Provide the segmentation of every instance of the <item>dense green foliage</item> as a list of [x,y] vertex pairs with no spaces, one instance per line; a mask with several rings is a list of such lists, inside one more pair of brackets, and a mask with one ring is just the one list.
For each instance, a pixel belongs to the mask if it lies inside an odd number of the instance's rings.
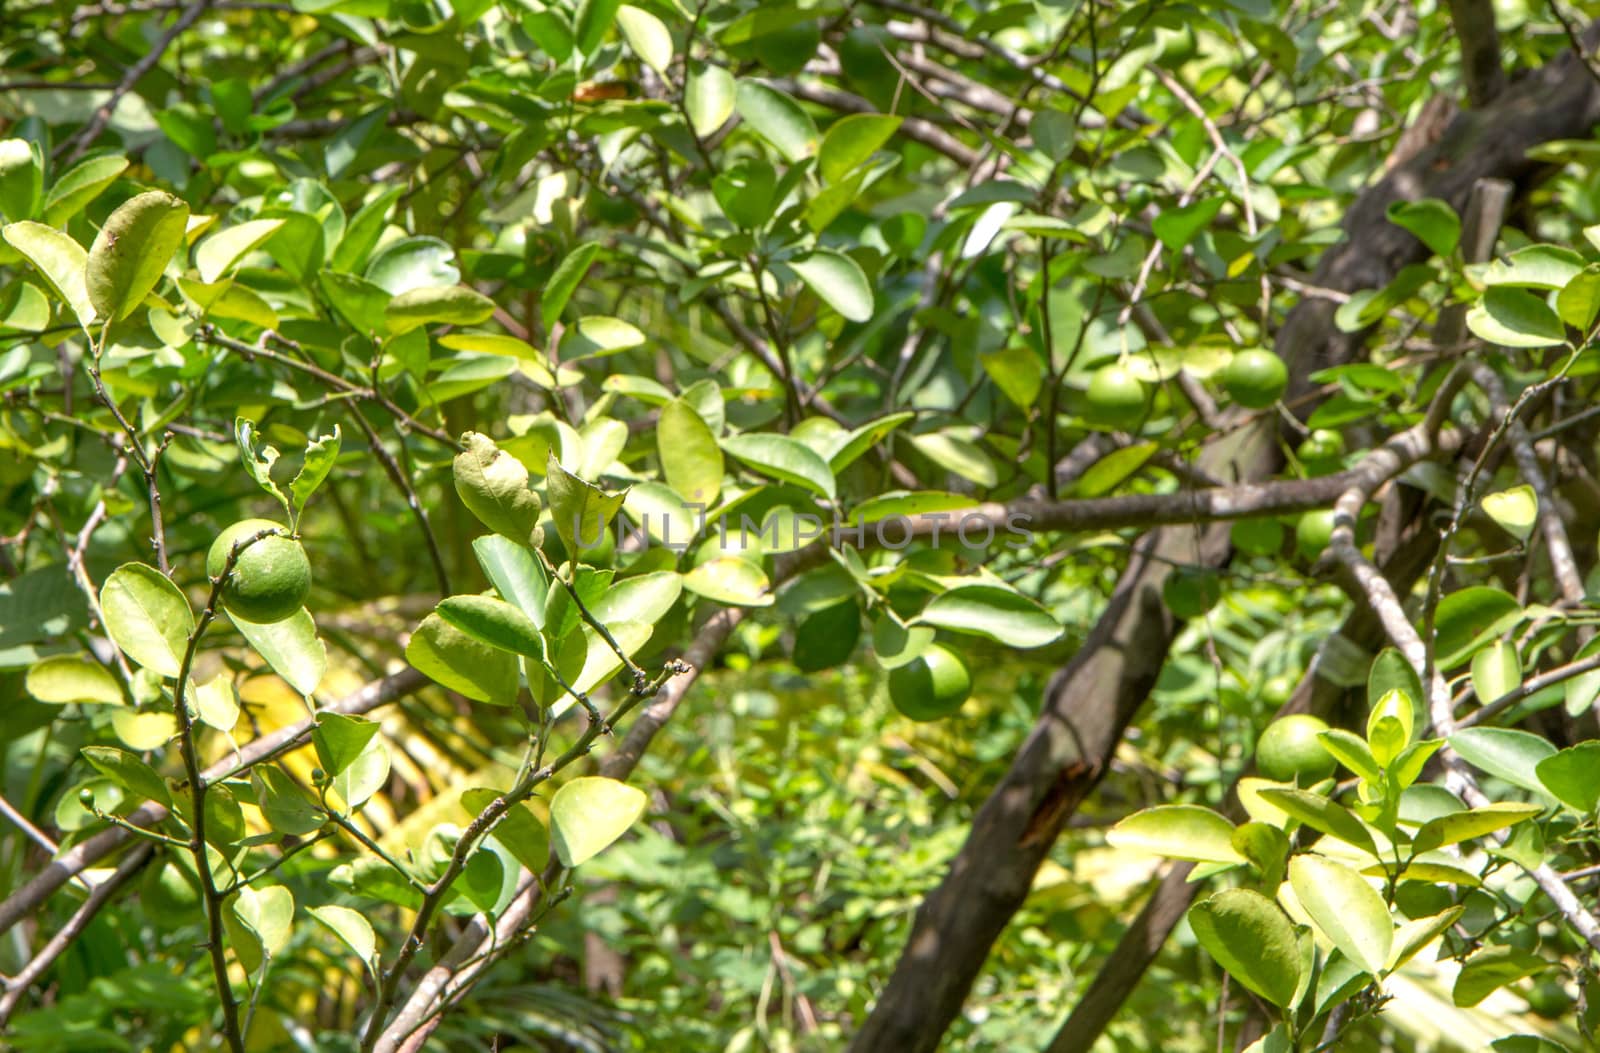
[[1215,1049],[1584,1049],[1596,1042],[1600,645],[1594,644],[1600,305],[1600,64],[1568,5],[1052,2],[976,5],[527,0],[19,3],[0,17],[0,850],[0,1028],[14,1049],[662,1049]]

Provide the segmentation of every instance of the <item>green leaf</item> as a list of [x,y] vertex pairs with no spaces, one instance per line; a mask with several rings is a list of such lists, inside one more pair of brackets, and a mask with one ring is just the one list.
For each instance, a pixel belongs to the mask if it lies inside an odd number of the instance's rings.
[[841,432],[828,440],[826,450],[820,451],[826,454],[830,470],[836,474],[842,471],[866,452],[902,425],[915,418],[915,413],[902,412],[887,415],[862,425],[848,432]]
[[1537,348],[1561,345],[1566,342],[1566,329],[1559,316],[1541,299],[1517,288],[1495,287],[1487,290],[1479,303],[1468,311],[1466,322],[1471,332],[1488,343],[1515,348]]
[[1481,704],[1488,704],[1520,688],[1523,681],[1523,672],[1520,656],[1515,644],[1503,640],[1494,642],[1480,650],[1474,655],[1471,664],[1471,680],[1474,691]]
[[61,227],[114,183],[130,164],[124,156],[103,156],[82,161],[57,179],[45,197],[44,208],[44,221],[54,227]]
[[955,429],[947,429],[943,431],[910,436],[911,444],[921,453],[937,464],[961,477],[984,487],[994,487],[998,482],[998,471],[992,459],[975,443],[957,433]]
[[595,544],[610,526],[627,495],[626,491],[610,493],[581,479],[563,468],[552,449],[548,456],[546,486],[553,523],[569,554],[578,553]]
[[285,224],[282,217],[247,221],[210,235],[200,242],[195,250],[194,259],[201,281],[209,284],[217,281],[228,274],[240,260],[263,244]]
[[1481,502],[1484,512],[1503,529],[1525,543],[1530,537],[1536,524],[1538,512],[1537,494],[1530,485],[1525,484],[1506,490],[1486,495]]
[[255,887],[243,886],[236,895],[230,917],[254,938],[246,941],[234,941],[234,950],[247,971],[252,973],[259,969],[262,958],[272,959],[287,947],[291,933],[295,902],[290,890],[282,886]]
[[381,739],[374,738],[358,756],[341,772],[332,778],[331,788],[346,804],[349,809],[356,810],[387,783],[389,777],[391,764],[388,750]]
[[1542,786],[1564,804],[1584,816],[1592,815],[1600,804],[1600,741],[1587,741],[1568,748],[1537,762],[1534,771]]
[[[493,829],[492,836],[519,862],[530,871],[539,874],[549,861],[550,837],[544,825],[526,805],[514,804],[505,813]],[[461,795],[461,805],[467,812],[475,817],[483,813],[493,801],[501,796],[500,791],[481,787],[466,790]]]
[[489,437],[476,432],[467,432],[462,439],[465,449],[453,459],[453,475],[455,488],[463,503],[485,526],[514,542],[525,546],[535,544],[534,533],[537,528],[541,505],[538,494],[529,487],[529,471],[519,460],[500,448]]
[[297,523],[311,497],[327,478],[338,458],[342,442],[340,426],[336,423],[331,434],[320,436],[307,444],[301,467],[290,484],[291,508],[291,524]]
[[587,56],[595,52],[616,19],[621,0],[580,0],[574,23],[575,41],[578,51]]
[[319,636],[312,616],[303,606],[298,612],[276,622],[263,624],[248,622],[230,611],[228,617],[249,644],[288,685],[303,696],[310,697],[319,687],[327,666],[326,646]]
[[1176,252],[1181,251],[1202,231],[1208,227],[1226,202],[1226,197],[1217,196],[1195,202],[1189,205],[1163,210],[1152,222],[1152,230],[1167,249]]
[[1269,898],[1249,889],[1229,889],[1196,904],[1187,914],[1190,926],[1201,945],[1240,983],[1279,1008],[1291,1007],[1300,979],[1300,954],[1293,924]]
[[336,776],[347,770],[368,747],[380,730],[379,723],[361,717],[327,712],[318,715],[312,738],[320,764],[329,776]]
[[286,774],[274,766],[264,765],[253,769],[252,776],[259,779],[258,800],[263,816],[274,831],[287,835],[302,836],[317,832],[326,822],[325,814],[316,801]]
[[100,317],[112,322],[130,316],[155,286],[176,251],[183,244],[189,215],[188,204],[165,191],[153,190],[129,198],[106,219],[88,254],[85,276],[89,298]]
[[170,806],[171,800],[165,781],[146,763],[133,753],[113,747],[92,746],[83,748],[81,752],[86,761],[98,771],[140,798],[152,800]]
[[96,310],[88,294],[86,278],[87,255],[81,246],[69,236],[43,224],[31,221],[7,224],[0,233],[4,240],[24,256],[45,279],[55,293],[72,311],[85,331],[96,319]]
[[57,655],[46,658],[30,667],[25,678],[25,690],[37,701],[52,704],[91,704],[124,705],[125,699],[116,678],[101,664],[84,655]]
[[228,676],[220,674],[209,680],[192,685],[189,695],[190,707],[203,723],[225,733],[229,732],[236,726],[240,711],[239,701],[232,682]]
[[633,324],[614,317],[594,315],[580,318],[568,330],[561,343],[560,356],[564,362],[607,355],[641,346],[646,342],[646,335]]
[[861,624],[861,611],[857,603],[852,600],[825,608],[801,620],[796,629],[790,658],[798,671],[805,673],[817,672],[841,665],[851,657],[860,638]]
[[265,445],[258,454],[255,448],[257,437],[254,422],[239,416],[235,422],[235,440],[240,452],[242,465],[253,480],[267,493],[272,496],[282,505],[286,512],[290,511],[289,501],[271,478],[271,469],[279,457],[279,451],[271,445]]
[[1436,611],[1434,645],[1440,670],[1453,668],[1469,657],[1488,639],[1500,634],[1522,618],[1522,608],[1515,598],[1502,590],[1486,586],[1460,589],[1445,596],[1440,602]]
[[161,677],[172,678],[179,676],[188,638],[195,628],[193,613],[184,595],[169,579],[153,568],[141,563],[127,563],[110,573],[102,586],[99,599],[106,630],[112,641],[129,659]]
[[1388,967],[1390,972],[1400,967],[1452,927],[1465,911],[1465,907],[1458,905],[1449,908],[1439,914],[1402,922],[1396,929]]
[[721,443],[722,449],[750,467],[779,480],[796,484],[831,499],[837,495],[834,474],[824,459],[806,444],[787,436],[765,433],[752,433],[725,437]]
[[1542,810],[1539,806],[1509,802],[1495,802],[1481,807],[1437,817],[1424,824],[1415,835],[1413,849],[1417,853],[1428,852],[1443,846],[1456,844],[1501,830],[1538,815]]
[[697,62],[691,65],[691,71],[685,89],[685,105],[691,128],[695,135],[703,139],[718,131],[734,112],[736,91],[734,79],[727,70],[719,66]]
[[1511,253],[1505,258],[1492,261],[1482,273],[1482,282],[1489,287],[1504,286],[1533,288],[1551,290],[1563,288],[1585,268],[1582,256],[1571,250],[1551,245],[1531,245]]
[[830,184],[838,183],[885,145],[898,129],[902,121],[901,117],[865,113],[845,116],[834,122],[823,137],[818,152],[818,169],[824,181]]
[[956,587],[936,596],[913,622],[962,633],[984,636],[1011,647],[1029,649],[1053,643],[1063,634],[1063,627],[1049,612],[1032,600],[1012,590],[995,585],[977,584]]
[[856,261],[844,254],[830,249],[817,249],[807,256],[788,260],[787,265],[816,295],[846,319],[853,322],[866,322],[872,317],[874,305],[873,293],[865,275]]
[[1069,157],[1076,143],[1077,123],[1070,114],[1061,110],[1048,107],[1039,107],[1029,125],[1029,133],[1035,147],[1045,154],[1052,162],[1059,163]]
[[1316,925],[1338,949],[1372,975],[1379,976],[1387,966],[1394,936],[1394,925],[1384,900],[1365,878],[1347,866],[1313,855],[1301,854],[1289,862],[1289,881],[1297,899]]
[[789,95],[763,82],[754,80],[740,80],[735,91],[735,107],[740,116],[778,151],[790,163],[798,162],[809,156],[817,146],[817,132],[814,122],[801,106]]
[[[602,247],[599,242],[591,241],[578,246],[566,255],[544,288],[541,299],[541,315],[547,326],[553,326],[557,322],[574,292],[584,280]],[[623,11],[635,10],[624,6]]]
[[1397,201],[1389,206],[1386,214],[1389,221],[1413,234],[1437,256],[1448,257],[1454,252],[1459,242],[1462,224],[1454,209],[1443,200],[1427,198],[1414,201]]
[[376,252],[369,263],[364,277],[393,296],[399,296],[414,289],[456,285],[460,280],[460,272],[454,262],[455,249],[438,237],[417,236],[391,241]]
[[1513,729],[1486,727],[1469,727],[1449,736],[1448,743],[1464,760],[1481,770],[1525,789],[1540,793],[1544,792],[1543,784],[1534,773],[1540,762],[1556,754],[1556,749],[1549,741],[1538,735]]
[[652,625],[663,618],[676,602],[683,590],[683,577],[671,570],[633,576],[614,583],[589,605],[591,613],[604,624],[629,620]]
[[457,326],[475,325],[488,320],[493,314],[495,307],[493,300],[463,285],[417,287],[392,298],[384,309],[385,320],[390,333],[400,334],[425,325],[439,323]]
[[1507,945],[1483,947],[1466,960],[1456,978],[1452,991],[1452,1000],[1457,1007],[1475,1007],[1494,991],[1508,984],[1542,972],[1551,967],[1551,963],[1532,953]]
[[709,509],[714,505],[720,492],[724,470],[724,460],[715,435],[696,410],[680,398],[662,408],[656,432],[657,449],[663,473],[668,484],[684,501]]
[[1381,776],[1378,763],[1366,741],[1358,736],[1341,728],[1320,732],[1318,737],[1326,750],[1348,769],[1362,778],[1375,783]]
[[353,909],[336,905],[307,908],[307,914],[332,932],[362,962],[364,969],[376,978],[378,969],[376,937],[371,924],[364,915]]
[[[631,5],[623,4],[616,11],[616,22],[631,50],[647,65],[660,74],[665,74],[673,58],[674,48],[672,37],[665,23],[648,11]],[[546,319],[551,317],[547,312]]]
[[1247,861],[1233,845],[1234,825],[1217,812],[1195,805],[1163,805],[1142,810],[1120,821],[1107,832],[1106,839],[1113,846],[1191,861],[1233,864]]
[[[1600,670],[1583,674],[1566,681],[1564,688],[1564,704],[1566,713],[1572,717],[1576,717],[1595,706],[1600,697]],[[1574,657],[1574,661],[1589,659],[1600,654],[1600,636],[1581,647]]]
[[767,576],[758,564],[736,557],[729,556],[713,559],[696,567],[683,577],[683,587],[696,594],[726,605],[758,607],[770,606],[774,601]]
[[476,640],[505,651],[542,661],[545,657],[544,641],[538,627],[526,613],[506,601],[486,596],[461,595],[446,598],[437,605],[437,613],[447,622]]
[[450,625],[435,613],[429,613],[413,633],[405,649],[406,660],[415,668],[439,684],[472,700],[498,705],[514,704],[519,687],[518,661],[513,655],[478,641]]
[[1367,738],[1376,762],[1386,768],[1413,740],[1415,733],[1415,704],[1403,688],[1392,688],[1382,694],[1372,706],[1367,723]]
[[1324,796],[1306,790],[1272,787],[1259,790],[1259,797],[1305,825],[1337,839],[1360,848],[1375,856],[1377,852],[1371,834],[1349,810]]
[[1565,323],[1586,332],[1600,314],[1600,264],[1590,264],[1581,273],[1570,280],[1557,296],[1556,307],[1558,314]]
[[25,139],[13,138],[0,141],[0,213],[6,220],[15,221],[29,220],[35,215],[42,192],[43,168],[39,147]]
[[474,539],[472,544],[479,563],[489,580],[501,597],[514,604],[541,629],[549,583],[545,570],[530,550],[498,535],[487,535]]
[[648,800],[642,791],[613,779],[592,776],[575,779],[561,786],[550,803],[551,838],[558,857],[564,866],[571,868],[582,864],[615,842],[644,812]]

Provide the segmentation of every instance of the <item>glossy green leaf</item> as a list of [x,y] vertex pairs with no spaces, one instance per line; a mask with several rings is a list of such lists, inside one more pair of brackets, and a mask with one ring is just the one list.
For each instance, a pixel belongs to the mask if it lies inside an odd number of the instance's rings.
[[1520,688],[1523,681],[1523,672],[1520,656],[1515,644],[1509,641],[1502,640],[1488,644],[1474,655],[1471,664],[1471,680],[1473,689],[1481,704],[1488,704]]
[[647,65],[661,75],[666,73],[674,54],[674,47],[671,34],[664,22],[645,9],[623,3],[616,11],[616,23],[631,50]]
[[558,857],[565,867],[575,867],[587,861],[616,841],[643,815],[647,802],[646,795],[640,790],[613,779],[591,776],[570,780],[557,791],[551,802],[551,839]]
[[517,659],[509,653],[476,640],[446,622],[436,614],[430,612],[413,633],[405,649],[406,660],[415,668],[439,684],[472,700],[498,705],[512,705],[519,688],[519,673]]
[[1565,342],[1565,326],[1557,314],[1541,299],[1521,289],[1501,287],[1487,289],[1479,304],[1470,309],[1467,315],[1467,325],[1472,333],[1488,343],[1515,348],[1539,348],[1559,345]]
[[1525,543],[1530,537],[1537,523],[1538,509],[1537,497],[1532,487],[1525,484],[1510,489],[1486,495],[1481,501],[1484,512],[1506,531]]
[[1552,290],[1562,288],[1583,270],[1584,262],[1582,256],[1571,250],[1551,245],[1531,245],[1513,252],[1504,258],[1492,261],[1482,274],[1482,282],[1490,287],[1507,286]]
[[1291,1007],[1300,979],[1300,955],[1293,924],[1273,902],[1261,894],[1247,889],[1228,889],[1194,905],[1186,915],[1198,941],[1236,980],[1277,1007]]
[[133,753],[113,747],[92,746],[83,748],[81,752],[85,760],[98,771],[141,799],[147,799],[170,805],[171,800],[166,783],[150,766]]
[[1142,810],[1120,821],[1107,832],[1106,840],[1115,847],[1142,851],[1173,858],[1201,862],[1226,863],[1242,863],[1246,861],[1232,843],[1235,826],[1217,812],[1196,805],[1163,805]]
[[530,617],[517,607],[505,601],[486,596],[463,595],[448,597],[438,603],[436,611],[446,622],[478,641],[508,652],[539,660],[545,657],[544,641],[537,626]]
[[45,222],[54,227],[61,227],[114,183],[128,167],[128,159],[118,156],[101,156],[82,161],[66,172],[53,183],[45,197],[43,213]]
[[[602,249],[600,242],[587,242],[577,246],[566,255],[544,288],[541,298],[541,314],[547,325],[554,325],[560,318],[572,295],[585,279],[592,265]],[[623,11],[635,10],[624,6]]]
[[822,456],[805,444],[787,436],[765,433],[751,433],[726,437],[721,442],[722,449],[749,467],[779,480],[796,484],[831,499],[836,495],[836,484],[833,473]]
[[1449,736],[1448,743],[1462,758],[1480,770],[1528,790],[1543,792],[1543,785],[1535,774],[1537,764],[1558,752],[1544,737],[1514,729],[1487,727],[1469,727]]
[[474,552],[489,581],[504,599],[517,606],[541,629],[549,581],[544,568],[529,549],[498,535],[487,535],[473,540]]
[[304,836],[319,831],[326,821],[325,814],[316,801],[287,775],[276,767],[265,765],[255,768],[253,774],[258,781],[257,795],[260,808],[269,826],[276,832],[287,835]]
[[1560,751],[1537,762],[1534,771],[1541,785],[1558,800],[1583,816],[1592,815],[1600,804],[1600,741],[1586,741]]
[[1474,586],[1452,592],[1443,597],[1438,606],[1435,621],[1435,651],[1440,668],[1446,670],[1453,668],[1468,658],[1481,644],[1517,622],[1522,615],[1521,606],[1514,597],[1502,590],[1487,586]]
[[25,690],[37,701],[53,704],[89,704],[124,705],[126,700],[116,679],[105,666],[85,655],[59,655],[46,658],[30,667],[25,678]]
[[787,265],[816,295],[846,319],[853,322],[865,322],[873,316],[874,299],[871,287],[859,265],[847,255],[830,249],[818,249],[806,256],[788,260]]
[[552,451],[548,457],[546,479],[552,521],[569,553],[578,552],[596,543],[610,526],[627,496],[627,492],[609,493],[564,469]]
[[541,503],[537,493],[530,488],[528,470],[520,461],[503,450],[489,437],[476,432],[468,432],[463,437],[464,450],[455,457],[452,465],[455,488],[463,503],[486,527],[518,544],[531,546],[540,515]]
[[902,118],[877,114],[853,114],[841,118],[833,123],[823,137],[818,152],[818,171],[827,183],[838,183],[885,145],[901,125]]
[[1321,832],[1376,855],[1376,849],[1371,834],[1349,810],[1324,796],[1306,790],[1272,787],[1259,790],[1259,797],[1297,821]]
[[1481,837],[1532,818],[1542,810],[1539,806],[1508,802],[1495,802],[1467,811],[1457,812],[1430,820],[1420,828],[1414,838],[1413,849],[1419,853]]
[[158,190],[135,195],[116,209],[106,220],[88,253],[85,278],[88,295],[99,317],[114,321],[128,317],[152,290],[184,240],[189,213],[188,205],[174,195]]
[[809,156],[817,146],[817,130],[809,115],[791,96],[764,82],[752,80],[739,80],[735,92],[735,107],[741,118],[769,143],[789,162],[798,162]]
[[179,676],[188,638],[195,628],[193,612],[182,592],[160,572],[142,563],[128,563],[119,567],[108,576],[101,588],[99,600],[106,630],[113,642],[129,659],[162,677],[173,678]]
[[683,577],[683,587],[693,593],[726,605],[759,607],[772,605],[773,601],[768,578],[759,565],[738,557],[728,556],[711,560],[696,567]]
[[1448,258],[1455,250],[1459,242],[1462,228],[1461,220],[1448,203],[1433,197],[1414,201],[1398,201],[1389,205],[1386,214],[1389,221],[1412,233],[1437,256]]
[[195,249],[194,258],[201,281],[211,283],[225,277],[244,257],[261,246],[281,228],[285,222],[281,217],[248,221],[207,236]]
[[1457,1007],[1475,1007],[1498,988],[1549,969],[1551,964],[1539,956],[1513,946],[1495,945],[1482,948],[1465,961],[1456,977],[1452,990],[1452,1000]]
[[1347,866],[1315,855],[1301,854],[1292,859],[1288,867],[1289,881],[1297,899],[1320,931],[1342,952],[1372,975],[1380,975],[1387,966],[1394,937],[1394,925],[1383,899],[1367,880]]
[[709,510],[720,495],[725,462],[715,435],[696,410],[680,398],[662,408],[656,431],[657,450],[663,473],[669,486],[687,502]]
[[733,77],[727,70],[714,64],[693,63],[685,90],[685,106],[693,132],[702,139],[714,133],[724,125],[734,112],[736,91]]
[[365,915],[351,908],[335,905],[326,905],[318,907],[308,907],[307,912],[315,920],[332,932],[357,958],[367,972],[377,976],[377,945],[374,930]]
[[493,314],[495,306],[493,301],[472,289],[461,285],[417,287],[392,298],[383,311],[389,332],[399,334],[427,324],[445,324],[455,326],[469,326],[487,321]]
[[[550,849],[550,836],[545,826],[525,804],[515,804],[508,809],[493,829],[492,836],[504,846],[522,865],[535,874],[540,873],[548,862]],[[501,794],[493,789],[480,787],[467,790],[461,794],[461,806],[474,817],[483,813]]]
[[1063,628],[1051,614],[1034,601],[1011,590],[994,585],[976,584],[953,588],[935,597],[917,617],[916,622],[955,632],[983,636],[1010,647],[1030,649],[1053,643],[1063,634]]
[[25,139],[13,138],[0,141],[0,215],[8,221],[19,221],[32,219],[36,213],[42,194],[43,166],[38,147]]
[[302,695],[310,697],[319,687],[327,666],[326,646],[318,634],[313,618],[304,607],[288,617],[276,622],[263,624],[249,622],[230,612],[228,617],[248,643],[287,684]]
[[88,292],[86,280],[87,255],[81,246],[69,236],[43,224],[31,221],[7,224],[0,232],[6,242],[24,256],[45,279],[55,293],[69,307],[85,331],[97,318],[97,312]]
[[342,445],[342,437],[339,425],[335,424],[332,432],[314,439],[306,445],[302,466],[290,484],[291,522],[297,523],[311,497],[323,484],[336,462]]

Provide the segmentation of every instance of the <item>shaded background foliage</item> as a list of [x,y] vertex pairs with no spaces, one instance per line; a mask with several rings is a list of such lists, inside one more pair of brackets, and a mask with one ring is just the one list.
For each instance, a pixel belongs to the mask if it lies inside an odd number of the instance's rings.
[[[1283,704],[1316,706],[1359,731],[1374,635],[1341,674],[1326,644],[1352,604],[1293,538],[1297,513],[1338,495],[1282,508],[1286,537],[1225,565],[1196,517],[1093,516],[1099,496],[1170,495],[1245,478],[1327,479],[1420,418],[1464,340],[1440,319],[1452,305],[1477,304],[1473,335],[1517,350],[1479,354],[1516,393],[1564,365],[1541,346],[1583,347],[1594,322],[1543,316],[1519,300],[1481,304],[1484,282],[1448,232],[1476,175],[1516,181],[1499,251],[1561,245],[1563,265],[1593,272],[1585,229],[1600,220],[1592,66],[1579,61],[1578,5],[1504,4],[1489,12],[1488,67],[1462,61],[1484,45],[1484,5],[1299,3],[699,5],[394,0],[13,5],[2,17],[0,115],[38,164],[6,154],[5,219],[46,221],[88,247],[116,207],[149,187],[171,191],[220,232],[260,218],[284,223],[229,263],[236,298],[204,306],[177,280],[214,279],[181,248],[154,303],[92,357],[73,318],[14,248],[0,258],[1,529],[0,650],[7,803],[66,849],[102,828],[74,802],[88,780],[107,811],[123,791],[85,766],[82,746],[127,745],[176,775],[175,751],[116,724],[108,707],[37,702],[24,674],[43,657],[82,652],[115,667],[67,557],[96,585],[162,533],[176,583],[203,603],[202,553],[228,522],[275,508],[240,467],[233,420],[247,417],[294,462],[307,441],[342,426],[344,450],[301,528],[317,576],[310,608],[329,655],[319,703],[405,672],[403,643],[440,597],[486,587],[450,467],[461,432],[485,432],[542,479],[551,448],[572,473],[614,489],[672,482],[674,448],[657,440],[675,395],[743,434],[791,433],[826,451],[844,430],[908,411],[827,477],[846,508],[905,489],[1081,515],[1013,550],[948,543],[868,556],[885,583],[862,590],[839,564],[768,553],[762,580],[796,579],[729,630],[709,594],[684,592],[636,656],[652,669],[698,639],[727,637],[629,780],[651,796],[636,832],[579,872],[577,893],[502,957],[433,1034],[434,1047],[834,1049],[861,1032],[903,955],[918,904],[941,887],[979,812],[1067,689],[1136,719],[1079,778],[1011,905],[952,895],[956,909],[990,917],[997,939],[949,942],[975,986],[908,1006],[921,1029],[866,1048],[1042,1048],[1107,962],[1160,876],[1149,855],[1107,845],[1105,828],[1145,806],[1185,802],[1225,809],[1262,728]],[[192,894],[143,875],[6,1009],[18,1048],[159,1048],[211,1041],[215,1003]],[[526,738],[524,714],[411,681],[380,717],[393,771],[358,820],[391,852],[419,851],[438,823],[466,823],[462,788],[510,785]],[[972,700],[949,720],[913,724],[891,706],[865,604],[910,618],[960,583],[998,578],[1048,611],[1052,638],[1034,650],[941,626],[976,676]],[[1124,977],[1103,1047],[1206,1049],[1259,1034],[1262,1014],[1181,926],[1143,976]],[[252,1048],[355,1048],[374,985],[342,945],[303,917],[276,958],[249,1036]],[[1527,1029],[1581,1042],[1580,1009],[1548,1024],[1507,991],[1482,1012],[1449,1004],[1449,973],[1421,969],[1391,983],[1396,1005],[1339,1036],[1352,1048],[1442,1048]],[[1575,354],[1564,385],[1530,409],[1565,443],[1547,456],[1579,567],[1594,566],[1590,362]],[[1434,449],[1361,528],[1386,560],[1401,526],[1438,526],[1499,413],[1480,387],[1445,406],[1477,444],[1460,464]],[[1564,601],[1548,557],[1474,513],[1457,542],[1447,588],[1494,580],[1526,605]],[[372,916],[388,963],[410,916],[337,871],[356,851],[344,841],[294,856],[275,876],[300,905],[351,902]],[[1578,941],[1527,887],[1498,902],[1488,942],[1541,953],[1577,995],[1591,976]],[[205,667],[239,683],[238,744],[303,718],[302,701],[230,634]],[[1276,344],[1293,371],[1287,403],[1258,413],[1236,406],[1219,379],[1232,353]],[[710,476],[756,503],[821,508],[814,490],[724,443]],[[492,300],[492,315],[393,331],[392,295],[462,285]],[[1565,747],[1592,736],[1593,720],[1555,691],[1502,715]],[[1157,640],[1126,677],[1066,663],[1096,654],[1098,628],[1126,616]],[[77,906],[70,890],[6,932],[0,971],[14,977]],[[139,467],[88,377],[91,361],[150,452],[165,521],[155,532]],[[1586,607],[1571,596],[1558,632],[1517,635],[1529,672],[1572,660]],[[1111,365],[1145,383],[1143,412],[1109,422],[1088,397],[1091,377]],[[50,855],[13,822],[0,843],[0,889],[15,894]],[[1171,562],[1219,590],[1181,628],[1158,600]],[[1592,815],[1544,826],[1572,871],[1591,859]],[[633,574],[695,567],[655,551],[592,557]],[[472,924],[452,916],[437,925],[412,980]],[[1193,527],[1133,575],[1156,521]],[[1453,196],[1445,210],[1381,216],[1390,199]],[[81,202],[60,193],[73,171],[110,174]],[[127,694],[147,716],[172,703],[130,676]],[[1147,706],[1113,701],[1139,675],[1154,678]],[[851,633],[806,619],[856,603]],[[284,763],[303,782],[316,762],[307,748]],[[222,761],[233,746],[206,732],[205,761]],[[1492,488],[1526,481],[1508,460]],[[600,753],[625,752],[626,720]]]

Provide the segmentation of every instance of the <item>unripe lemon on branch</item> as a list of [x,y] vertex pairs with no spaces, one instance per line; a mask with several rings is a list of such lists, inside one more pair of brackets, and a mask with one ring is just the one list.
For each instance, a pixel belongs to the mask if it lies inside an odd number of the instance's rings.
[[208,575],[214,579],[223,574],[233,545],[267,530],[279,530],[279,534],[260,538],[241,551],[222,591],[222,604],[230,614],[249,622],[261,624],[284,620],[301,609],[310,593],[311,570],[305,551],[299,542],[287,536],[288,532],[282,525],[265,519],[249,519],[229,525],[214,541],[208,553],[206,567]]

